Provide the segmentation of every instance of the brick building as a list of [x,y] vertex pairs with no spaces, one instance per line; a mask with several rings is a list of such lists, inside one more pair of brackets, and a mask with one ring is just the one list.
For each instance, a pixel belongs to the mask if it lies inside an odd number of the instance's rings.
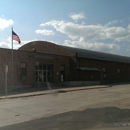
[[[0,66],[0,78],[1,76],[0,86],[1,90],[4,90],[5,82],[5,65],[9,66],[8,67],[8,73],[7,75],[8,79],[7,84],[9,89],[14,89],[19,87],[38,86],[45,86],[46,82],[50,82],[52,85],[69,86],[88,85],[92,84],[96,84],[116,82],[126,82],[130,81],[130,57],[121,56],[104,53],[87,50],[76,48],[72,48],[70,47],[57,45],[49,42],[41,41],[35,41],[27,44],[21,47],[17,50],[13,51],[14,60],[13,65],[13,79],[12,76],[12,60],[11,55],[12,53],[10,49],[0,49],[0,55],[1,53],[0,61],[1,59]],[[13,87],[12,84],[12,79],[13,81]]]

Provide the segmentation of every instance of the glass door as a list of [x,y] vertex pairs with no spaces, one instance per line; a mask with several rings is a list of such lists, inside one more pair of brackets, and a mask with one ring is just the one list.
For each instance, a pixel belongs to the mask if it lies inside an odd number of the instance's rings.
[[51,80],[51,66],[50,65],[38,64],[40,65],[36,65],[36,73],[35,71],[36,82],[40,83],[41,82],[50,82]]

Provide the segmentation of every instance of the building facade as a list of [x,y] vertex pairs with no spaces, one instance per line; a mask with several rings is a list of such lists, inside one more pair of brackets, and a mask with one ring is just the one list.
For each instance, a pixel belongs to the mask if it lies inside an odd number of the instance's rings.
[[68,87],[73,86],[88,85],[105,83],[122,82],[130,82],[130,57],[127,57],[98,52],[75,48],[57,45],[49,42],[41,41],[35,41],[27,44],[21,47],[17,50],[13,50],[13,66],[12,63],[12,50],[8,49],[0,49],[0,55],[1,53],[0,62],[0,75],[1,79],[0,84],[0,89],[3,90],[5,89],[5,66],[8,66],[7,83],[8,89],[13,89],[26,87],[33,86],[41,86],[46,87],[46,82],[50,82],[54,86],[66,86]]

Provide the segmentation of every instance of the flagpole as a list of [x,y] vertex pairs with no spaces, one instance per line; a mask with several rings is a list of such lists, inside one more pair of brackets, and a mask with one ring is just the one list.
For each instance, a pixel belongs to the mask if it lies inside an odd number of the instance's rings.
[[12,87],[13,89],[14,81],[14,70],[13,72],[14,68],[14,58],[13,54],[14,56],[13,51],[13,40],[18,41],[20,43],[21,42],[19,37],[13,30],[13,26],[12,29],[12,35],[11,33],[12,37],[11,35],[12,41]]
[[12,89],[13,87],[13,36],[12,38],[13,26],[12,28],[11,36],[12,40]]

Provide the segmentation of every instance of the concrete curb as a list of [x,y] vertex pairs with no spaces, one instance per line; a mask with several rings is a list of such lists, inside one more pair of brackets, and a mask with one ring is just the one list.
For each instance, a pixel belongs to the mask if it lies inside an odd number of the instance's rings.
[[56,92],[58,93],[62,93],[76,91],[86,90],[93,89],[110,88],[109,87],[111,86],[101,86],[97,87],[85,87],[71,88],[65,88],[53,90],[47,90],[35,92],[26,93],[13,95],[6,96],[8,97],[4,96],[0,97],[0,100],[7,99],[21,98],[24,97],[22,98],[26,97],[37,96],[43,95],[52,94]]

